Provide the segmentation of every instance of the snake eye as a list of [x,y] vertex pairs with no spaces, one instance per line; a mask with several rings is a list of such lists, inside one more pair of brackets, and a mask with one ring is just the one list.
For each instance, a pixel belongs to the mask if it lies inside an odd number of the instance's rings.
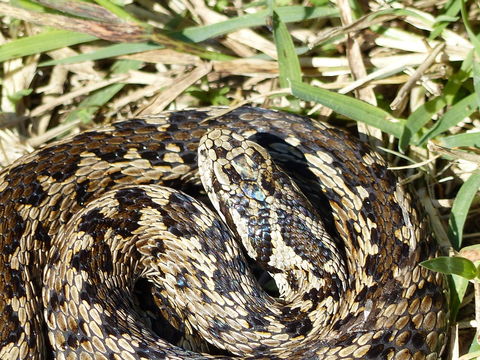
[[256,184],[248,183],[243,183],[239,186],[244,194],[249,197],[262,202],[266,199],[266,197],[264,193]]

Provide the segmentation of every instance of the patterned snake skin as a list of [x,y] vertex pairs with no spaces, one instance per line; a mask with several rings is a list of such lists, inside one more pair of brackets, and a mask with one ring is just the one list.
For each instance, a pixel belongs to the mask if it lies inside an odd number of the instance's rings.
[[[438,359],[445,340],[447,309],[444,278],[417,265],[435,254],[436,249],[423,222],[396,178],[376,152],[341,130],[295,115],[244,106],[229,112],[216,108],[172,112],[120,122],[58,141],[22,158],[0,172],[0,359],[234,359]],[[147,309],[139,310],[139,298],[132,295],[138,279],[146,279],[159,312],[181,335],[180,346],[169,342],[162,327],[155,329]],[[250,273],[252,259],[273,277],[280,296],[269,296]],[[202,197],[201,182],[211,202],[207,206],[186,193]],[[217,355],[207,355],[208,347],[216,349]],[[241,248],[234,238],[242,240]]]

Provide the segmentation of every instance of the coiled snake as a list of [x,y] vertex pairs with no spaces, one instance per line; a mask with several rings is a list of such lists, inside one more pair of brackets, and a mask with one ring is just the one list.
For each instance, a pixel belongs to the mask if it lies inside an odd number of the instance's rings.
[[[433,255],[436,248],[409,198],[378,154],[341,130],[295,115],[244,106],[225,114],[217,109],[179,111],[114,123],[49,145],[22,158],[0,173],[0,311],[0,359],[43,359],[53,355],[57,359],[205,359],[209,358],[324,359],[436,359],[445,341],[446,307],[443,278],[417,265]],[[139,277],[153,283],[153,297],[164,317],[188,339],[200,336],[225,353],[217,356],[190,350],[166,342],[161,331],[153,331],[145,314],[128,297]],[[247,265],[247,254],[274,278],[281,296],[271,296],[261,289]],[[179,186],[187,192],[198,193],[199,177],[218,214],[183,192],[169,188]],[[234,236],[243,240],[243,250],[233,241]]]

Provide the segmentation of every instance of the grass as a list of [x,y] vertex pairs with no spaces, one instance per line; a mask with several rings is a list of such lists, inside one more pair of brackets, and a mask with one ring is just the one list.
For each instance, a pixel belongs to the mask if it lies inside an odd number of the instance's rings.
[[475,262],[480,260],[470,246],[480,243],[479,213],[480,161],[480,31],[478,2],[461,0],[373,1],[369,2],[313,0],[309,2],[278,1],[242,2],[217,1],[206,4],[202,1],[100,0],[94,1],[0,0],[1,31],[0,44],[1,97],[0,164],[6,166],[20,156],[49,141],[97,124],[120,118],[194,106],[252,104],[305,114],[369,134],[369,141],[383,150],[386,157],[418,194],[427,212],[437,239],[445,253],[467,257],[474,267],[467,265],[470,281],[457,275],[452,278],[452,332],[445,359],[474,359],[480,350],[474,336],[480,315],[475,313],[475,295],[479,296]]

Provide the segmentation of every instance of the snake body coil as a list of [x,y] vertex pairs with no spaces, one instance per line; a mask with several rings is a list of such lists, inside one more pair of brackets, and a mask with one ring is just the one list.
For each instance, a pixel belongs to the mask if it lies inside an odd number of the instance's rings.
[[[233,357],[260,359],[437,359],[445,342],[446,316],[444,278],[419,266],[419,262],[434,255],[435,246],[409,198],[381,158],[370,148],[340,130],[295,115],[243,106],[226,114],[215,108],[167,113],[120,122],[54,143],[22,158],[0,173],[0,359],[46,359],[52,355],[58,359],[229,359]],[[128,297],[139,277],[154,283],[153,297],[164,317],[188,338],[198,336],[231,355],[209,355],[170,344],[149,326]],[[250,273],[244,251],[273,276],[281,296],[276,299],[261,290]],[[212,205],[221,215],[174,187],[197,189],[200,177]],[[244,252],[235,244],[234,237],[242,239]]]

